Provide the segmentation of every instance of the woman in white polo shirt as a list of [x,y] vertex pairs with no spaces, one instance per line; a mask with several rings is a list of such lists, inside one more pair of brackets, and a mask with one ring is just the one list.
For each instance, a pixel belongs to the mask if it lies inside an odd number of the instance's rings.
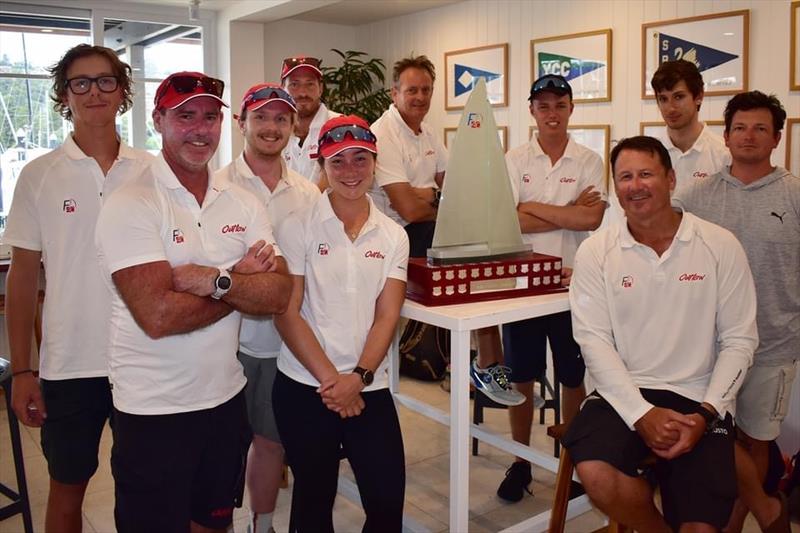
[[367,193],[373,182],[377,150],[374,136],[364,120],[355,116],[342,116],[327,121],[321,130],[319,140],[319,162],[328,176],[329,190],[309,208],[294,214],[281,225],[282,249],[293,278],[293,291],[287,312],[273,319],[284,341],[278,361],[278,372],[273,389],[273,403],[277,425],[294,478],[290,532],[333,532],[332,509],[336,493],[340,457],[347,457],[355,475],[366,516],[364,532],[384,532],[401,531],[405,482],[404,451],[397,414],[388,388],[387,351],[396,327],[404,297],[409,246],[405,230],[375,208]]

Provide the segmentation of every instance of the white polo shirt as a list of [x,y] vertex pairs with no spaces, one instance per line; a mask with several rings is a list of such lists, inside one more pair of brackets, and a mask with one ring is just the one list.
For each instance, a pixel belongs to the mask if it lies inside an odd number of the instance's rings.
[[731,164],[731,157],[728,149],[725,145],[724,139],[713,133],[705,123],[700,134],[691,148],[685,152],[674,146],[665,127],[660,139],[669,152],[672,165],[676,175],[676,187],[674,193],[691,185],[693,182],[707,178],[716,174]]
[[95,226],[102,204],[118,186],[142,172],[153,158],[149,153],[120,144],[118,157],[105,177],[95,159],[84,154],[70,135],[60,147],[28,163],[22,170],[14,192],[14,198],[2,239],[4,244],[42,253],[46,279],[46,294],[43,306],[43,337],[40,352],[40,378],[55,380],[107,376],[107,326],[111,295],[101,276],[94,239]]
[[318,143],[319,134],[322,127],[328,120],[342,115],[329,109],[321,102],[318,110],[310,124],[308,133],[302,145],[299,138],[292,133],[286,147],[283,151],[283,156],[289,168],[316,184],[320,181],[320,167],[317,159]]
[[181,183],[161,155],[148,171],[119,189],[101,211],[96,234],[99,255],[107,283],[113,288],[112,310],[110,318],[109,372],[115,408],[127,413],[149,415],[187,412],[216,407],[231,398],[243,388],[246,381],[236,355],[241,314],[234,312],[206,327],[187,333],[152,340],[138,325],[113,284],[111,274],[123,268],[166,260],[173,267],[191,263],[208,266],[231,268],[257,240],[263,239],[277,248],[265,210],[253,195],[226,180],[212,178],[201,208],[194,197]]
[[405,123],[396,107],[393,103],[382,116],[372,124],[371,129],[377,138],[378,157],[376,163],[375,181],[370,194],[377,207],[388,216],[402,226],[408,224],[391,206],[388,196],[383,190],[384,186],[396,183],[407,183],[416,188],[427,188],[438,187],[435,181],[435,174],[446,171],[447,159],[447,151],[439,138],[426,123],[422,123],[421,131],[418,135]]
[[758,340],[756,328],[756,297],[752,275],[742,246],[729,231],[688,213],[683,213],[682,221],[669,248],[659,258],[653,249],[638,242],[631,235],[624,220],[594,233],[578,249],[569,295],[572,313],[574,335],[597,389],[630,427],[653,406],[642,397],[638,388],[669,390],[698,402],[709,402],[721,415],[734,410],[736,394],[751,363]]
[[[293,214],[279,231],[285,257],[291,274],[304,276],[305,291],[301,308],[301,315],[313,332],[328,358],[340,373],[352,372],[361,356],[368,334],[374,322],[376,301],[389,277],[406,282],[409,251],[408,239],[404,230],[375,208],[371,200],[369,217],[356,240],[352,243],[344,231],[342,221],[337,219],[326,192],[309,208]],[[319,383],[284,343],[278,359],[278,369],[292,379],[304,384],[317,387]],[[375,372],[374,382],[364,390],[371,391],[388,387],[388,357],[385,357]]]
[[[562,157],[553,165],[549,156],[541,149],[537,136],[530,141],[506,153],[506,160],[515,206],[521,203],[533,201],[547,204],[563,206],[575,200],[585,188],[591,185],[601,194],[603,201],[607,201],[602,160],[595,152],[577,143],[570,136]],[[523,233],[523,241],[533,245],[534,252],[553,255],[561,257],[565,266],[572,266],[575,251],[589,233],[560,229],[538,233]]]
[[[226,179],[253,193],[266,208],[267,214],[273,230],[276,235],[281,224],[293,213],[315,202],[320,195],[319,188],[299,174],[287,168],[285,161],[281,159],[282,175],[274,191],[270,191],[261,178],[255,175],[242,154],[237,159],[215,173],[215,179]],[[274,325],[271,317],[260,317],[243,315],[239,338],[239,350],[252,357],[263,358],[275,358],[279,354],[282,341]]]

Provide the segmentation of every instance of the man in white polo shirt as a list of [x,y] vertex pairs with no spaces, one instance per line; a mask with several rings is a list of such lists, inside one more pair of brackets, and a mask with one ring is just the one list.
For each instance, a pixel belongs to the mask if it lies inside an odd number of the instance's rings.
[[324,190],[326,185],[324,180],[320,181],[322,168],[317,164],[316,158],[318,149],[317,142],[320,130],[324,123],[340,114],[328,109],[321,100],[324,89],[320,59],[308,56],[295,56],[284,59],[281,72],[281,81],[285,89],[294,98],[298,116],[293,125],[293,133],[283,153],[288,167],[318,185]]
[[221,130],[223,82],[198,72],[180,72],[165,78],[155,94],[153,121],[162,138],[162,153],[146,172],[119,189],[101,212],[97,227],[98,250],[106,278],[115,288],[110,323],[109,358],[115,417],[112,468],[115,480],[115,519],[118,532],[209,530],[223,531],[232,523],[232,510],[241,497],[246,452],[251,440],[243,391],[246,381],[236,355],[241,312],[260,316],[285,310],[291,285],[283,259],[274,257],[277,251],[265,209],[255,196],[226,180],[212,175],[207,165],[217,147]]
[[[588,230],[597,229],[603,217],[606,196],[602,161],[596,153],[576,143],[567,133],[568,123],[574,107],[571,86],[562,76],[546,75],[535,81],[530,90],[530,112],[537,124],[537,133],[529,142],[508,152],[506,159],[513,193],[524,241],[533,245],[534,252],[561,257],[564,267],[562,275],[568,284],[575,251]],[[510,380],[514,388],[527,399],[523,404],[508,408],[513,439],[529,446],[534,407],[532,383],[546,371],[546,347],[548,340],[551,347],[555,377],[562,385],[563,420],[570,422],[586,394],[583,384],[585,369],[579,348],[573,339],[569,312],[503,325],[504,362],[511,370]],[[518,457],[508,470],[497,494],[507,501],[519,501],[532,479],[529,462]]]
[[[590,236],[577,251],[570,295],[574,332],[597,390],[589,395],[562,440],[576,465],[577,473],[589,497],[605,514],[635,530],[651,532],[692,531],[720,531],[727,523],[736,495],[732,414],[736,397],[757,346],[755,287],[743,248],[730,232],[686,212],[672,210],[669,196],[676,183],[668,153],[659,140],[641,136],[622,140],[611,153],[615,190],[627,217]],[[663,516],[654,505],[651,484],[637,471],[643,459],[653,453],[658,459],[653,471],[659,480]]]
[[[226,179],[252,192],[265,207],[271,224],[277,235],[279,227],[292,213],[314,203],[320,195],[319,189],[304,177],[288,168],[281,154],[289,140],[296,117],[295,101],[277,84],[263,83],[249,88],[242,99],[238,124],[245,141],[244,151],[236,160],[215,173],[215,178]],[[282,342],[270,316],[260,317],[244,315],[240,331],[238,357],[242,365],[248,382],[245,390],[250,426],[254,434],[248,455],[247,482],[252,516],[250,525],[252,533],[266,533],[270,531],[281,478],[283,462],[283,450],[273,414],[272,387],[277,370],[276,363]]]
[[661,115],[667,125],[660,139],[669,152],[677,182],[675,193],[695,182],[712,176],[730,164],[730,155],[722,138],[712,132],[707,125],[699,120],[699,112],[704,96],[704,81],[696,65],[691,61],[681,60],[663,62],[654,74],[651,83]]
[[[131,106],[131,69],[109,48],[81,44],[69,50],[51,69],[56,110],[75,127],[60,147],[26,165],[19,176],[3,242],[12,247],[12,260],[6,283],[6,315],[13,376],[12,406],[21,423],[41,428],[42,448],[51,478],[44,531],[75,532],[82,531],[82,503],[87,484],[98,467],[98,447],[102,431],[111,411],[111,397],[107,375],[106,347],[108,339],[106,326],[111,296],[101,277],[94,240],[95,223],[102,204],[117,187],[142,171],[153,156],[125,145],[115,133],[115,118]],[[40,350],[39,381],[35,377],[30,359],[32,330],[42,261],[45,267],[47,290],[44,302],[43,338]]]

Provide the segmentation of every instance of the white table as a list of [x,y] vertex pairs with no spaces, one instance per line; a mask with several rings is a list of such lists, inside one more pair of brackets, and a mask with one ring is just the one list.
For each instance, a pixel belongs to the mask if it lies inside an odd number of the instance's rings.
[[[484,428],[471,424],[469,410],[469,397],[470,331],[569,310],[568,294],[564,292],[528,297],[436,307],[427,307],[407,299],[400,314],[404,317],[449,329],[451,333],[451,405],[450,414],[399,392],[399,357],[393,357],[390,372],[390,388],[396,400],[411,409],[450,427],[450,506],[449,517],[450,531],[460,533],[468,532],[468,515],[470,435],[490,444],[495,447],[524,458],[552,472],[557,472],[558,461],[554,457],[510,440]],[[550,515],[549,510],[505,531],[544,531]],[[568,517],[576,516],[588,510],[590,505],[585,495],[571,501]],[[391,353],[397,354],[397,337]]]

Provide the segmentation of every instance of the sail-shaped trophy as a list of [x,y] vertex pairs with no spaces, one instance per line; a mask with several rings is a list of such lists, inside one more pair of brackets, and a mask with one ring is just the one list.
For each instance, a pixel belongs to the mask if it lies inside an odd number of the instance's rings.
[[479,77],[463,111],[449,157],[432,246],[428,251],[427,258],[413,258],[409,260],[407,297],[426,305],[441,305],[524,296],[560,290],[561,258],[534,253],[530,245],[523,242],[505,160],[497,132],[497,128],[486,94],[485,80]]

